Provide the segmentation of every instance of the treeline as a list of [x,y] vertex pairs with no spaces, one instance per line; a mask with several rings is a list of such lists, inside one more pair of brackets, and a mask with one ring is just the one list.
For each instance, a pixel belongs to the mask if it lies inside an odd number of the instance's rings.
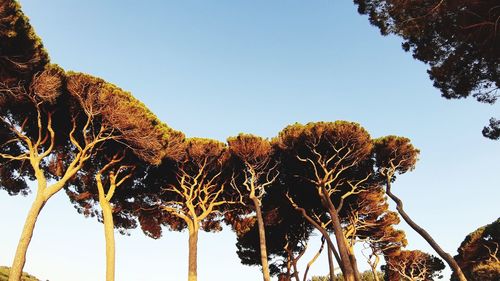
[[[455,259],[441,249],[429,234],[410,218],[392,189],[397,177],[414,169],[419,152],[406,137],[390,136],[374,139],[360,124],[344,121],[295,124],[286,127],[272,139],[246,134],[230,137],[224,142],[201,138],[186,138],[183,133],[169,127],[129,93],[103,80],[87,74],[66,71],[51,63],[43,46],[15,1],[0,0],[0,187],[11,195],[28,194],[30,181],[37,183],[36,196],[28,213],[12,265],[9,281],[19,281],[38,216],[49,199],[63,189],[79,212],[86,216],[95,216],[104,224],[106,245],[106,280],[114,280],[115,264],[114,229],[124,232],[139,226],[148,237],[160,238],[163,230],[180,231],[187,229],[189,241],[188,280],[197,280],[197,247],[199,231],[219,231],[224,224],[230,226],[237,236],[237,252],[243,264],[261,266],[264,280],[277,276],[279,280],[307,280],[309,269],[322,251],[328,252],[331,280],[339,280],[334,271],[335,263],[341,268],[343,280],[361,281],[365,274],[360,273],[354,247],[361,243],[369,252],[367,258],[374,280],[380,280],[379,266],[382,258],[386,261],[383,270],[385,280],[433,280],[445,266],[439,258],[417,250],[406,250],[407,242],[404,232],[395,227],[402,218],[430,244],[453,271],[456,280],[496,280],[499,269],[489,265],[498,262],[498,221],[489,237],[482,240],[474,236],[478,249],[485,245],[489,252],[476,255],[473,262],[465,254]],[[314,230],[321,233],[322,247],[301,275],[297,265]],[[481,272],[494,279],[473,279],[475,265],[483,264]],[[397,213],[389,209],[387,196],[397,204]]]

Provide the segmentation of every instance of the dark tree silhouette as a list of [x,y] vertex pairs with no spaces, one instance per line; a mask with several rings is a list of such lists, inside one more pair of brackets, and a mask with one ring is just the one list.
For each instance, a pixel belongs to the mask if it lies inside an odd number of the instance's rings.
[[[461,98],[472,96],[480,102],[491,104],[495,103],[499,96],[500,78],[500,36],[499,20],[500,16],[500,7],[497,0],[457,0],[453,1],[435,0],[409,1],[393,0],[354,0],[360,13],[368,15],[371,23],[379,28],[383,35],[396,34],[403,38],[403,49],[412,52],[413,57],[429,65],[430,68],[428,72],[436,87],[441,91],[443,97],[450,99]],[[483,128],[483,136],[493,139],[500,139],[500,121],[492,118],[488,127]]]
[[[458,254],[455,258],[469,280],[476,280],[489,281],[500,280],[500,218],[495,221],[478,229],[466,236],[466,237],[458,249]],[[452,280],[457,280],[456,276],[452,275]]]
[[[297,262],[300,258],[306,249],[308,241],[313,229],[295,209],[290,204],[288,200],[283,193],[284,187],[278,182],[274,182],[272,187],[268,188],[263,198],[262,205],[263,222],[265,226],[267,248],[266,246],[269,261],[270,275],[277,276],[279,280],[289,280],[293,277],[297,280],[299,277],[299,272],[297,266]],[[246,265],[261,265],[260,240],[260,233],[259,227],[254,216],[249,217],[239,216],[233,219],[234,212],[226,214],[230,217],[226,220],[231,224],[238,235],[237,240],[237,253],[242,263]]]

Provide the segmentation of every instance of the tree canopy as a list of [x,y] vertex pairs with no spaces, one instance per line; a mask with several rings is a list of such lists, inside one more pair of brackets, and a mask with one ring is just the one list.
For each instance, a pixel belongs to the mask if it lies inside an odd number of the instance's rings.
[[[353,0],[358,7],[359,13],[368,15],[371,23],[379,28],[383,35],[394,34],[402,37],[404,41],[402,45],[404,50],[412,53],[413,57],[429,65],[428,73],[434,84],[441,92],[443,97],[450,99],[457,99],[472,96],[480,102],[491,104],[495,103],[499,97],[500,75],[500,32],[498,26],[498,19],[500,15],[500,8],[496,0],[471,1],[467,0],[443,1],[430,0],[414,1],[386,0]],[[493,139],[500,139],[500,121],[492,118],[489,125],[483,129],[483,136]]]
[[[492,223],[479,228],[465,237],[465,238],[458,249],[458,254],[455,258],[469,280],[474,280],[491,281],[500,279],[500,218]],[[452,276],[452,280],[456,280],[456,276]]]

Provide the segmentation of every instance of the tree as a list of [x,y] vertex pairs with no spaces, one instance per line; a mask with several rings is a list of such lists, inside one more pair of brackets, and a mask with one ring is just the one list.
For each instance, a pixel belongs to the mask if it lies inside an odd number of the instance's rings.
[[[466,236],[466,237],[458,249],[458,254],[454,258],[463,270],[466,277],[470,280],[492,281],[500,279],[500,218],[495,221],[478,229]],[[452,275],[452,280],[457,280],[456,276]]]
[[[25,261],[26,251],[32,236],[37,217],[47,200],[64,187],[81,172],[87,162],[91,161],[108,142],[124,144],[135,151],[140,158],[151,161],[161,153],[165,146],[163,125],[136,100],[120,89],[97,78],[82,74],[72,73],[66,74],[58,67],[50,66],[43,72],[35,75],[28,91],[16,94],[16,104],[2,110],[3,126],[10,131],[2,131],[2,139],[9,140],[3,144],[1,158],[13,161],[19,161],[24,164],[18,166],[19,170],[11,173],[23,175],[22,181],[33,179],[38,183],[37,195],[27,218],[12,267],[11,280],[18,280]],[[10,182],[3,178],[2,182]],[[49,185],[50,180],[54,181]]]
[[[428,64],[430,68],[428,72],[436,87],[441,91],[443,97],[450,99],[464,98],[472,96],[480,102],[491,104],[495,103],[499,96],[500,78],[500,70],[498,66],[500,62],[500,30],[498,26],[498,19],[500,15],[500,8],[497,0],[489,0],[473,1],[467,0],[445,1],[430,0],[414,1],[386,0],[353,0],[358,6],[359,13],[369,15],[369,19],[372,24],[378,27],[383,35],[393,34],[401,36],[404,41],[402,46],[405,51],[411,51],[414,58]],[[488,127],[483,128],[483,136],[498,140],[500,136],[500,121],[492,118]]]
[[[189,249],[188,280],[192,281],[197,280],[197,246],[199,229],[201,228],[207,231],[220,231],[224,213],[229,206],[240,202],[240,198],[227,182],[225,171],[227,156],[227,148],[225,144],[214,140],[197,138],[186,139],[186,146],[183,154],[175,164],[174,171],[175,177],[165,178],[167,182],[165,186],[161,187],[162,191],[159,198],[160,209],[183,221],[189,232]],[[175,228],[179,228],[177,221],[173,221]]]
[[[289,203],[283,192],[283,187],[279,181],[275,181],[271,187],[267,188],[262,200],[262,215],[266,233],[267,251],[271,276],[278,276],[278,280],[290,280],[292,276],[296,279],[299,278],[297,265],[297,261],[299,260],[306,248],[308,239],[312,232],[313,228],[304,219]],[[255,216],[245,216],[246,212],[241,215],[237,213],[239,209],[226,214],[226,221],[231,224],[237,235],[237,253],[242,263],[246,265],[261,265],[260,240],[260,230]]]
[[[358,194],[366,189],[372,175],[373,166],[370,158],[373,146],[369,135],[359,124],[342,121],[326,122],[310,123],[306,125],[297,124],[289,126],[280,132],[275,142],[281,156],[280,160],[290,178],[294,178],[295,186],[289,186],[291,200],[297,210],[301,209],[300,200],[308,199],[316,197],[316,206],[321,206],[324,211],[316,215],[323,216],[328,214],[336,241],[340,256],[339,261],[343,273],[347,280],[359,280],[355,256],[349,249],[346,238],[343,232],[339,213],[343,210],[344,204],[349,197]],[[309,191],[307,196],[293,196],[293,192],[304,190]],[[317,227],[328,241],[329,237],[321,227]],[[307,210],[302,208],[302,214],[308,218]],[[329,243],[332,250],[333,245]]]
[[397,210],[403,218],[419,235],[423,237],[438,254],[446,262],[461,281],[466,281],[466,279],[457,263],[450,254],[446,253],[438,244],[427,231],[413,221],[404,210],[402,200],[392,193],[391,187],[391,183],[395,180],[396,174],[402,174],[413,169],[420,151],[414,148],[409,139],[401,137],[389,136],[377,140],[375,145],[376,163],[380,176],[385,178],[386,184],[386,193],[397,205]]
[[[350,241],[358,239],[364,242],[364,248],[362,252],[366,258],[373,274],[373,279],[379,281],[379,277],[377,269],[381,255],[386,257],[397,255],[402,247],[405,247],[407,243],[404,232],[400,230],[396,230],[393,226],[399,223],[399,218],[397,214],[389,210],[384,191],[381,187],[377,185],[371,188],[369,192],[364,192],[359,194],[357,202],[351,208],[350,214],[348,218],[350,222],[348,229],[348,236]],[[369,254],[365,254],[365,250],[369,250]]]
[[256,136],[245,134],[241,134],[236,137],[232,137],[227,139],[229,151],[231,158],[230,165],[232,166],[234,175],[231,181],[233,187],[241,193],[245,206],[253,206],[248,209],[254,212],[257,220],[259,236],[261,263],[264,281],[270,281],[270,276],[267,253],[265,230],[261,207],[263,198],[267,188],[275,181],[279,174],[277,170],[277,164],[274,160],[271,144],[268,140]]
[[[120,132],[120,137],[102,144],[97,151],[84,165],[71,181],[67,192],[79,212],[85,215],[97,215],[99,220],[104,223],[106,246],[106,280],[114,280],[115,256],[114,236],[115,220],[118,222],[117,227],[122,232],[137,225],[133,211],[134,201],[140,192],[145,190],[138,188],[141,179],[145,176],[145,167],[160,163],[163,157],[179,154],[179,145],[184,137],[182,133],[172,130],[160,121],[141,103],[128,93],[102,80],[88,75],[77,73],[72,73],[66,78],[69,92],[85,101],[83,105],[84,110],[95,116],[93,126],[111,125]],[[98,204],[102,212],[98,212],[95,208]]]
[[436,277],[441,279],[440,273],[445,267],[442,261],[438,258],[423,252],[416,250],[411,251],[402,251],[396,256],[389,259],[386,266],[399,275],[402,280],[413,281],[432,281]]

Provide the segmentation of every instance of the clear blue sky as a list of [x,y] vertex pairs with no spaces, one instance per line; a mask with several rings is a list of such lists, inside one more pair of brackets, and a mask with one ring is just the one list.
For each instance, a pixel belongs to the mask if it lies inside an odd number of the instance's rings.
[[[409,137],[422,153],[416,170],[398,179],[394,188],[415,220],[428,230],[445,249],[453,254],[467,233],[496,219],[500,213],[499,169],[500,143],[484,139],[479,131],[491,116],[498,116],[498,107],[480,104],[472,100],[448,101],[441,97],[428,78],[425,65],[412,59],[411,55],[402,51],[399,38],[380,36],[378,30],[370,26],[366,17],[359,16],[351,1],[254,0],[114,1],[21,0],[23,9],[48,50],[53,62],[69,70],[86,72],[101,77],[130,91],[170,126],[193,136],[208,137],[223,140],[242,131],[272,138],[287,124],[297,122],[347,120],[359,122],[375,137],[392,134]],[[86,219],[75,211],[63,191],[50,200],[40,216],[30,248],[25,270],[42,278],[54,281],[91,281],[104,279],[104,241],[102,225],[94,219]],[[184,280],[187,274],[187,233],[166,232],[160,240],[147,239],[140,231],[133,231],[129,237],[117,235],[117,281]],[[252,281],[261,279],[259,268],[241,266],[235,252],[235,237],[229,230],[216,234],[202,234],[199,244],[199,281],[226,280]],[[0,265],[10,265],[33,194],[27,197],[11,197],[0,190],[0,211],[3,228],[0,232]],[[421,249],[433,253],[426,243],[403,223],[399,227],[406,230],[410,249]],[[327,274],[326,257],[322,258],[312,269],[312,274]],[[304,261],[315,253],[317,242],[311,242],[311,248]],[[366,267],[361,255],[358,259],[362,269]]]

